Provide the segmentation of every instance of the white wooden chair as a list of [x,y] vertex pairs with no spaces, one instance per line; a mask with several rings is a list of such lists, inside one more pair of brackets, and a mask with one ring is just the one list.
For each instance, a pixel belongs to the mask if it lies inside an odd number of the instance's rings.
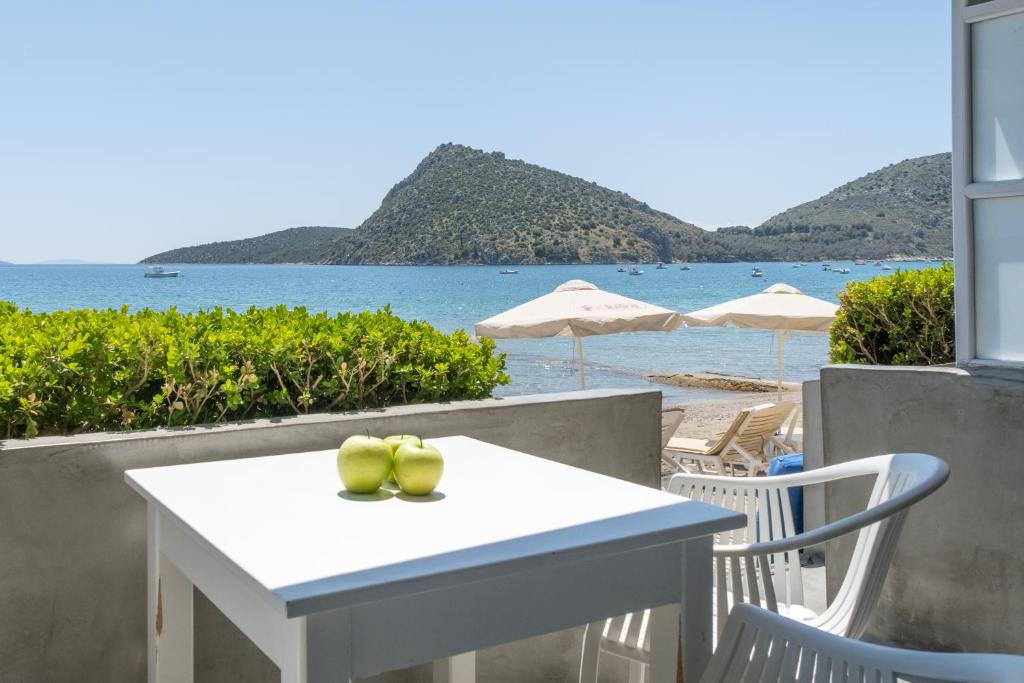
[[[713,554],[715,634],[720,634],[732,605],[751,602],[830,633],[857,638],[863,633],[877,601],[909,507],[936,491],[948,479],[949,467],[931,455],[907,453],[876,456],[796,474],[754,478],[684,474],[673,475],[667,489],[684,497],[746,513],[747,526],[716,536]],[[650,610],[590,624],[584,639],[580,683],[596,682],[600,651],[631,661],[631,681],[642,681],[643,669],[649,662],[650,646],[647,630]],[[865,510],[801,534],[795,534],[789,488],[824,484],[854,477],[874,477],[874,485]],[[833,603],[820,616],[805,605],[799,550],[857,531],[858,536],[846,575]]]
[[1024,681],[1024,657],[998,654],[936,653],[899,649],[848,639],[801,624],[768,611],[748,604],[735,606],[730,616],[717,648],[700,683],[796,683],[800,682],[833,683],[895,683],[904,681],[918,683],[1001,683]]
[[677,463],[676,468],[681,469],[680,461],[687,460],[695,462],[702,473],[726,474],[726,469],[738,464],[744,468],[748,477],[767,471],[770,456],[777,452],[789,452],[786,444],[778,434],[780,428],[796,407],[794,403],[783,402],[778,404],[766,403],[742,410],[720,438],[711,440],[675,437],[670,439],[662,452],[669,460]]

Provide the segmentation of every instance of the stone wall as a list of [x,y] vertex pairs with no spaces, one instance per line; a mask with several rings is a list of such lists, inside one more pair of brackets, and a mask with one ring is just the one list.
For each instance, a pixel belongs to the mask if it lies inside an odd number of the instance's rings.
[[[942,650],[989,651],[1024,654],[1024,523],[1024,494],[1024,383],[980,377],[955,368],[907,368],[855,366],[831,366],[821,371],[821,393],[824,458],[827,465],[876,454],[895,452],[928,452],[951,465],[951,477],[944,487],[911,510],[869,634],[873,638],[911,647]],[[845,516],[865,505],[866,486],[830,486],[826,506],[829,521]],[[829,567],[844,567],[853,542],[849,540],[828,548]],[[842,579],[842,571],[829,570],[828,581],[831,598]]]
[[[146,677],[145,612],[146,515],[143,501],[122,482],[125,469],[333,448],[353,433],[414,433],[429,437],[460,434],[645,485],[659,485],[660,391],[588,391],[436,405],[406,406],[360,413],[321,415],[238,424],[130,433],[54,437],[0,443],[0,677],[1,681],[144,681]],[[196,612],[196,681],[279,681],[277,669],[197,591]],[[477,664],[479,681],[576,681],[581,632],[580,628],[482,651]],[[427,681],[429,665],[380,677],[381,681]],[[613,661],[606,668],[609,680],[622,673]]]

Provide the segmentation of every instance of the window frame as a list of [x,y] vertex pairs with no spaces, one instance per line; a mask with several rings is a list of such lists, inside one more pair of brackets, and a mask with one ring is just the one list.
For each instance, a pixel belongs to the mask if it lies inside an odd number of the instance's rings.
[[1024,0],[994,0],[968,5],[966,0],[952,0],[952,119],[953,123],[952,170],[952,206],[954,262],[957,283],[954,291],[956,316],[955,325],[956,359],[958,366],[991,371],[1024,379],[1024,362],[977,358],[977,327],[975,299],[974,201],[980,199],[1024,196],[1024,179],[973,182],[973,94],[971,54],[972,24],[1024,12]]

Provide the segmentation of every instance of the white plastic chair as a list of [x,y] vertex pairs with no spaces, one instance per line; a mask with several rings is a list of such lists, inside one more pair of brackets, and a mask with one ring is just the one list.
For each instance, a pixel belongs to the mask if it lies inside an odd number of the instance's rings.
[[1024,657],[992,654],[933,653],[893,648],[840,637],[796,622],[751,605],[738,605],[732,611],[718,647],[701,679],[701,683],[796,683],[800,682],[831,683],[895,683],[903,681],[918,683],[1003,683],[1024,681]]
[[[943,461],[926,454],[907,453],[876,456],[801,473],[769,477],[747,478],[678,473],[669,480],[668,491],[695,500],[746,513],[747,527],[716,535],[713,556],[715,634],[720,634],[732,605],[748,601],[830,633],[857,638],[863,633],[877,601],[909,507],[936,491],[948,479],[949,469]],[[596,682],[601,651],[630,661],[631,681],[642,681],[643,669],[649,662],[649,610],[590,624],[584,638],[580,683]],[[789,495],[789,488],[829,483],[854,477],[874,477],[874,485],[865,510],[799,535],[795,533]],[[843,582],[832,604],[820,616],[805,605],[799,550],[828,541],[856,531],[859,535]]]

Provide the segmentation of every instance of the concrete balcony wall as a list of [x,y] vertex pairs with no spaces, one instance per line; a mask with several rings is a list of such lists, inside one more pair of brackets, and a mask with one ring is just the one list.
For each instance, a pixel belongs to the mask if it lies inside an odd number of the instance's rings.
[[[406,406],[360,413],[321,415],[229,425],[118,434],[98,434],[0,443],[0,633],[0,681],[144,681],[146,677],[145,608],[146,518],[144,502],[122,482],[125,469],[333,448],[352,433],[414,433],[429,437],[461,434],[637,483],[659,486],[660,391],[590,391],[437,405]],[[201,595],[196,593],[196,681],[279,681],[277,669]],[[575,629],[482,651],[477,664],[480,681],[575,681],[582,629]],[[428,681],[429,665],[377,677],[381,681]],[[608,680],[623,679],[621,666],[610,660],[605,668]]]
[[[935,494],[913,508],[909,515],[869,635],[874,638],[911,647],[942,650],[990,651],[1024,654],[1024,497],[1024,383],[977,377],[955,368],[909,368],[854,366],[833,366],[821,370],[821,391],[825,465],[890,452],[926,452],[945,460],[952,467],[949,482]],[[829,521],[851,514],[865,503],[867,487],[836,485],[828,490],[826,508]],[[851,539],[828,548],[829,567],[845,567],[853,544]],[[828,571],[829,597],[834,595],[842,578],[842,572]]]

